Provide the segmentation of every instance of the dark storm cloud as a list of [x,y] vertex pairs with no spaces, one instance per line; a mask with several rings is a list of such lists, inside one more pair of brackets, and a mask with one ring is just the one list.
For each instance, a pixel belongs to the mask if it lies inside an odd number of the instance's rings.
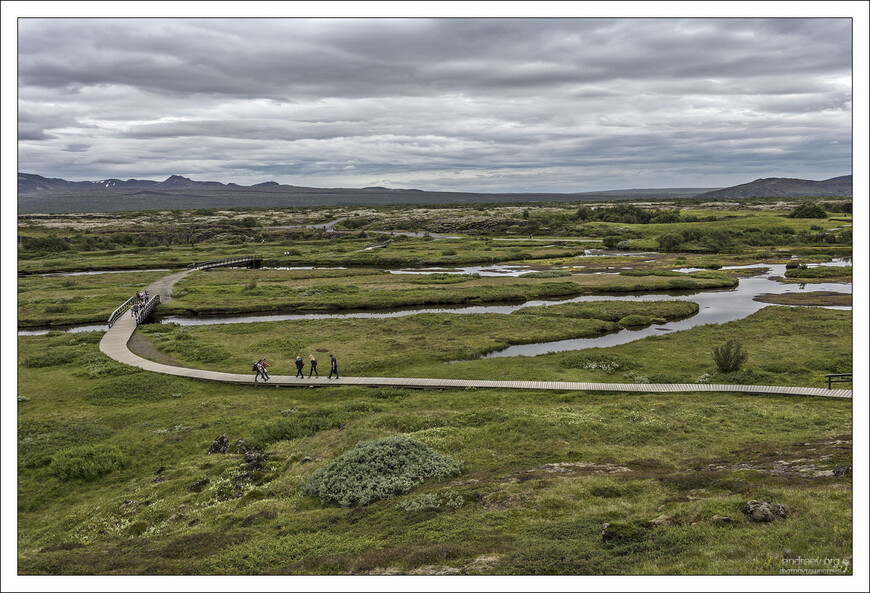
[[578,191],[630,186],[727,185],[759,176],[794,176],[818,179],[848,173],[851,165],[851,25],[848,19],[356,19],[64,20],[23,19],[19,21],[19,169],[74,179],[163,176],[178,173],[201,179],[254,183],[268,179],[300,185],[340,186],[388,185],[437,189],[500,191]]

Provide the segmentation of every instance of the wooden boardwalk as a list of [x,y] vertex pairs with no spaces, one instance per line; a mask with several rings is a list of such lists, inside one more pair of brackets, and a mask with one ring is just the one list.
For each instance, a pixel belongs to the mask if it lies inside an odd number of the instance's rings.
[[[122,315],[105,334],[100,343],[100,350],[116,361],[148,371],[184,377],[222,382],[265,386],[302,387],[347,385],[361,385],[373,387],[394,387],[424,389],[453,389],[486,388],[548,390],[565,391],[603,391],[653,393],[676,392],[726,392],[752,394],[811,396],[846,399],[852,399],[852,390],[779,386],[707,384],[638,384],[538,381],[510,381],[463,379],[408,378],[390,377],[342,377],[338,379],[327,379],[325,374],[318,378],[298,378],[294,376],[273,375],[268,382],[261,381],[254,383],[254,371],[241,374],[195,369],[162,364],[142,358],[130,351],[127,344],[137,327],[137,321],[130,315]],[[150,294],[160,295],[162,302],[168,300],[172,284],[192,270],[187,270],[166,277],[147,287]]]

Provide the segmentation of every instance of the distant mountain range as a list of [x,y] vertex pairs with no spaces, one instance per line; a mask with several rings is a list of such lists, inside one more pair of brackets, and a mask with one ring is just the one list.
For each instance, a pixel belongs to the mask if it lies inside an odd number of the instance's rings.
[[820,197],[851,196],[851,175],[823,181],[770,178],[726,189],[690,188],[632,189],[577,193],[512,193],[438,192],[413,189],[394,189],[383,187],[347,188],[317,188],[283,185],[270,181],[249,186],[211,181],[197,181],[175,174],[162,181],[131,179],[126,180],[114,179],[77,182],[18,172],[18,209],[20,213],[100,212],[180,209],[251,207],[289,207],[378,204],[409,204],[555,202],[688,198],[697,196],[706,199],[737,199],[749,197]]
[[795,198],[800,197],[852,197],[852,175],[847,175],[821,181],[817,181],[789,178],[770,178],[758,179],[749,183],[712,191],[701,194],[695,197],[707,199],[734,199],[764,197]]

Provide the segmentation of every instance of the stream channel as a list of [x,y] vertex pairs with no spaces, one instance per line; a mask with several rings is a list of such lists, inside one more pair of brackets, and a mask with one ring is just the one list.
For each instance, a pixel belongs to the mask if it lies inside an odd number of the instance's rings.
[[[720,324],[743,318],[769,305],[753,299],[762,294],[776,294],[793,293],[807,290],[852,293],[852,282],[809,283],[805,284],[776,281],[785,275],[785,264],[756,263],[742,266],[723,266],[723,270],[756,268],[765,270],[758,275],[740,278],[738,286],[726,289],[697,291],[670,291],[590,295],[556,300],[537,300],[501,305],[426,307],[372,311],[354,311],[326,313],[276,314],[271,315],[251,314],[232,316],[168,316],[159,318],[159,323],[175,323],[186,326],[297,320],[403,317],[423,313],[476,314],[486,313],[507,314],[532,306],[595,301],[619,300],[636,301],[684,300],[699,303],[699,312],[691,317],[636,329],[623,329],[600,336],[511,346],[505,349],[487,354],[482,358],[520,356],[531,356],[552,352],[619,345],[666,332],[679,331],[710,323]],[[537,269],[533,267],[507,264],[455,268],[433,268],[388,270],[394,274],[476,273],[482,276],[516,276]],[[52,328],[56,331],[106,331],[107,326],[103,324]],[[835,258],[830,262],[808,265],[837,266],[853,265],[851,258]],[[18,336],[47,334],[48,329],[18,330]],[[698,271],[694,268],[680,268],[675,271],[687,272]],[[851,310],[849,306],[824,308]]]

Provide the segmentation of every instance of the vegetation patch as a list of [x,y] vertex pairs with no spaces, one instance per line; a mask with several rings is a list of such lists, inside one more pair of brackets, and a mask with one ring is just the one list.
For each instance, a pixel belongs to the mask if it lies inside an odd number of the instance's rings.
[[304,437],[312,436],[322,431],[340,427],[354,417],[353,412],[328,408],[319,408],[308,410],[291,410],[286,417],[271,423],[258,426],[253,429],[250,441],[251,445],[262,448],[279,441],[292,440]]
[[479,273],[467,274],[435,273],[433,274],[422,274],[410,281],[413,284],[455,284],[469,281],[475,279],[480,279]]
[[95,479],[126,466],[127,458],[117,447],[102,444],[98,445],[86,445],[63,450],[54,456],[49,467],[50,472],[60,480],[65,481],[74,479],[91,480]]
[[520,278],[550,278],[570,276],[573,274],[567,270],[545,270],[543,271],[539,271],[527,272],[519,275]]
[[343,507],[368,505],[376,501],[406,493],[426,480],[455,476],[461,473],[462,463],[435,451],[423,443],[404,436],[396,436],[358,443],[354,448],[338,457],[312,474],[302,489],[303,494],[320,498],[321,502],[327,504],[335,503]]
[[43,466],[50,463],[53,455],[61,449],[79,445],[92,444],[106,439],[113,434],[113,430],[109,427],[99,423],[85,420],[68,424],[46,419],[30,419],[19,422],[18,431],[18,466],[30,468]]
[[182,380],[171,376],[139,371],[122,377],[114,378],[110,381],[93,388],[87,396],[88,403],[103,406],[126,405],[139,403],[154,402],[180,396],[188,392],[190,387]]
[[698,312],[699,308],[697,303],[686,301],[655,301],[643,302],[621,301],[592,301],[588,302],[566,303],[557,305],[525,307],[514,312],[513,315],[536,315],[588,319],[599,319],[605,321],[617,322],[628,316],[642,316],[652,319],[661,318],[666,320],[691,316]]
[[791,269],[787,269],[785,273],[785,278],[799,279],[830,278],[843,278],[852,276],[852,266],[820,266],[809,268],[802,264],[797,268]]
[[853,301],[852,294],[827,291],[813,291],[808,292],[773,294],[769,293],[756,296],[754,300],[761,302],[785,305],[814,306],[852,306]]
[[627,357],[619,355],[599,352],[580,352],[564,355],[560,362],[561,367],[588,370],[600,370],[610,373],[622,370],[629,370],[639,368],[641,365],[637,362]]

